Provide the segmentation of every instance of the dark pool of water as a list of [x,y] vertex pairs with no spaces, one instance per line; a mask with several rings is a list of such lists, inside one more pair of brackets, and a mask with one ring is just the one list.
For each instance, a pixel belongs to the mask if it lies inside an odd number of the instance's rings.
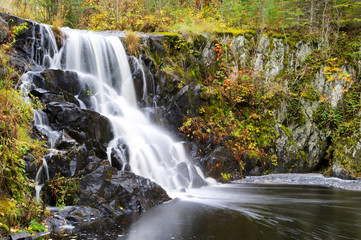
[[139,240],[192,239],[214,239],[218,240],[237,239],[333,239],[361,239],[361,192],[345,190],[313,185],[284,185],[245,183],[236,183],[195,190],[181,195],[175,200],[170,203],[159,206],[141,215],[125,216],[115,219],[102,219],[85,225],[81,224],[73,229],[68,236],[49,236],[44,239],[116,239]]

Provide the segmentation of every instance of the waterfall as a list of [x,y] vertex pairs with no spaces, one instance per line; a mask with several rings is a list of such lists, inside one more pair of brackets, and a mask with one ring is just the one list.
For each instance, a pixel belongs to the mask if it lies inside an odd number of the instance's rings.
[[[86,106],[83,102],[80,106],[96,111],[110,119],[115,137],[109,144],[107,151],[110,163],[114,155],[123,162],[123,170],[130,170],[136,174],[152,180],[160,185],[169,192],[205,185],[203,173],[190,162],[185,151],[182,143],[174,141],[167,132],[152,123],[138,108],[134,85],[127,56],[121,41],[118,36],[68,29],[63,29],[65,35],[63,47],[58,50],[54,40],[48,40],[48,46],[53,50],[45,50],[43,66],[53,69],[60,69],[73,71],[77,73],[81,85],[87,92],[90,98]],[[48,37],[55,37],[52,33],[46,32]]]
[[44,186],[44,182],[42,185],[41,182],[41,178],[44,170],[46,175],[46,179],[45,181],[50,179],[49,176],[49,171],[47,163],[45,159],[43,157],[42,162],[42,164],[38,170],[36,174],[35,181],[36,187],[35,185],[35,189],[36,193],[35,198],[38,203],[40,200],[40,192],[43,186]]

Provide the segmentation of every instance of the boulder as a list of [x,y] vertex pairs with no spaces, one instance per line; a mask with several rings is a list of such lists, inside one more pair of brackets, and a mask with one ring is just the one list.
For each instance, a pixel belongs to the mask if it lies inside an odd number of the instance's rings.
[[[109,119],[103,116],[96,112],[90,110],[82,109],[71,103],[67,103],[51,102],[46,105],[45,113],[47,113],[49,120],[50,125],[55,129],[60,130],[65,130],[69,136],[75,139],[78,143],[82,144],[86,143],[90,139],[92,140],[90,145],[93,147],[98,147],[100,143],[100,145],[107,144],[113,137],[111,125]],[[95,141],[99,142],[99,144],[93,142]]]
[[93,221],[102,217],[103,217],[103,214],[98,210],[94,208],[83,206],[73,206],[63,209],[59,209],[61,210],[53,212],[58,216],[61,217],[67,221],[71,224],[75,225],[80,223],[89,222]]
[[[30,92],[31,95],[39,98],[42,103],[47,104],[51,102],[56,102],[63,103],[68,102],[63,98],[65,97],[51,92],[50,92],[47,90],[40,88],[34,88],[36,89],[32,89]],[[80,104],[75,103],[75,104],[79,105]]]
[[129,148],[126,142],[121,138],[120,138],[116,140],[116,144],[111,150],[111,165],[119,170],[124,170],[128,171],[130,170],[129,161],[129,155],[130,153]]
[[66,178],[72,177],[75,173],[75,167],[76,161],[70,157],[68,151],[65,155],[63,152],[59,152],[55,154],[49,154],[44,157],[47,163],[49,171],[49,176],[51,180],[57,174],[59,174],[59,176],[68,177]]
[[91,205],[104,213],[113,214],[121,214],[127,211],[142,211],[147,210],[170,199],[166,192],[158,185],[148,179],[138,176],[133,173],[120,171],[108,165],[102,165],[92,172],[84,176],[80,181],[81,187],[78,204]]
[[351,176],[350,172],[343,168],[339,165],[335,163],[335,164],[332,165],[331,169],[330,176],[339,178],[349,180],[354,180],[355,178]]
[[205,167],[206,171],[206,176],[218,179],[222,178],[221,177],[221,173],[231,173],[237,171],[239,171],[240,166],[239,164],[234,157],[232,153],[227,147],[223,146],[219,146],[214,149],[214,150],[210,152],[210,154],[202,158],[201,162],[202,162]]
[[78,76],[76,72],[57,69],[47,69],[42,72],[39,78],[34,78],[33,80],[34,84],[41,88],[43,88],[55,93],[59,93],[63,91],[65,91],[73,95],[75,95],[79,93],[81,88],[78,78]]

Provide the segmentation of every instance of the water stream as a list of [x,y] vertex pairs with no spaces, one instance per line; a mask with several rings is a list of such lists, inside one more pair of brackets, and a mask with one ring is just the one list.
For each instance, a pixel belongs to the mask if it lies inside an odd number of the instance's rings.
[[[116,152],[123,162],[123,168],[129,166],[130,170],[159,184],[176,198],[170,203],[154,208],[142,215],[121,216],[115,219],[100,219],[87,224],[80,224],[69,233],[45,237],[55,239],[90,239],[218,239],[361,239],[361,194],[359,185],[352,191],[331,188],[326,184],[320,187],[320,182],[328,180],[320,176],[303,177],[291,175],[266,178],[252,178],[245,181],[231,184],[211,186],[193,189],[205,185],[206,180],[200,170],[191,163],[181,143],[172,139],[167,132],[152,123],[139,108],[127,57],[120,39],[116,36],[68,29],[63,29],[65,36],[64,46],[60,49],[56,48],[55,40],[44,40],[44,45],[51,49],[46,50],[44,60],[36,60],[47,68],[68,70],[76,72],[83,87],[90,94],[90,102],[84,102],[79,98],[82,107],[96,111],[110,119],[115,137],[108,145],[108,158],[111,162],[111,154]],[[48,131],[46,120],[41,113],[36,113],[37,125]],[[23,76],[24,88],[31,82],[31,74]],[[43,31],[49,37],[54,37],[46,26]],[[355,183],[342,182],[348,186]],[[311,179],[318,184],[313,185]]]

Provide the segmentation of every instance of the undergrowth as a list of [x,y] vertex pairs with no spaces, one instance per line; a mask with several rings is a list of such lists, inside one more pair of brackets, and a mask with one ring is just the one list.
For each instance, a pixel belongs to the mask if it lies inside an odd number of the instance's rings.
[[26,228],[31,220],[40,221],[43,215],[43,209],[35,200],[33,194],[34,182],[29,180],[26,175],[25,170],[26,163],[24,157],[33,160],[34,164],[39,163],[46,150],[42,142],[31,138],[33,115],[32,104],[25,101],[23,95],[15,87],[19,77],[16,72],[9,63],[8,51],[11,51],[11,46],[3,44],[0,48],[0,114],[0,238],[2,233]]

